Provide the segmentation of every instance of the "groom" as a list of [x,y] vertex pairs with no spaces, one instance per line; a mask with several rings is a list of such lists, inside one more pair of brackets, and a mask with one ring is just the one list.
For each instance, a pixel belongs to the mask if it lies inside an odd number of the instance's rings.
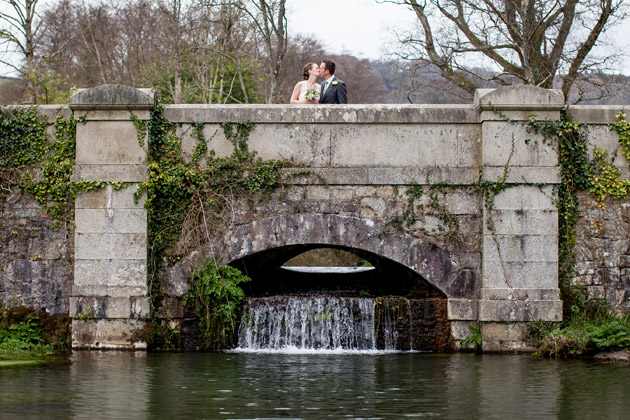
[[347,92],[345,83],[334,76],[335,70],[335,63],[329,60],[323,60],[320,66],[320,74],[325,80],[321,83],[322,91],[320,99],[320,104],[347,104]]

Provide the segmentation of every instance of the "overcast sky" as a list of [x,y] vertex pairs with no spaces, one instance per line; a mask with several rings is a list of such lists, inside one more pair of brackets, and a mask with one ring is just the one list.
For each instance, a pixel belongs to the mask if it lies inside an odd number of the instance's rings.
[[[364,58],[377,59],[381,58],[385,45],[394,39],[390,32],[392,28],[405,29],[416,23],[417,19],[413,11],[404,6],[387,3],[380,4],[375,0],[287,0],[287,8],[289,12],[289,28],[290,34],[303,33],[316,35],[330,52],[335,53],[346,51]],[[616,42],[618,47],[627,49],[630,41],[630,18],[611,31],[609,37]],[[630,57],[618,65],[618,70],[630,77]]]

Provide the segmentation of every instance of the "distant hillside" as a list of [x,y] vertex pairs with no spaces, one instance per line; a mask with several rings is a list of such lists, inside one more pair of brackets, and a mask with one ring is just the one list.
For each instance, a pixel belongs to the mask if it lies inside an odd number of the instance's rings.
[[[472,97],[467,93],[457,88],[440,75],[436,67],[425,63],[406,61],[390,61],[371,61],[371,68],[380,74],[384,84],[389,93],[381,96],[384,102],[395,103],[427,103],[432,104],[465,103],[472,103]],[[630,77],[619,75],[610,75],[598,73],[590,73],[584,80],[576,81],[575,87],[571,93],[568,103],[614,105],[625,105],[630,104]],[[488,69],[475,69],[476,74],[481,76],[478,80],[479,85],[486,88],[500,87],[499,83],[488,81],[493,75]],[[554,82],[554,86],[559,88],[562,83],[562,77],[558,76]]]

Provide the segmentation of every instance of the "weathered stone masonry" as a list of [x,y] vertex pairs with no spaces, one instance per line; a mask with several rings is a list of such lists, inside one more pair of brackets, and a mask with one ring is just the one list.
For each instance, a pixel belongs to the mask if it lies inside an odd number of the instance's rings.
[[[219,157],[231,154],[232,146],[219,127],[220,122],[249,120],[255,123],[248,146],[264,159],[288,159],[318,175],[291,179],[293,185],[273,194],[272,200],[253,209],[245,205],[238,210],[235,229],[214,240],[214,250],[225,263],[260,251],[297,244],[324,244],[364,250],[409,267],[446,295],[454,343],[468,335],[467,326],[481,321],[485,350],[528,349],[525,331],[528,320],[561,320],[557,273],[558,256],[557,239],[558,219],[553,190],[560,178],[556,151],[520,124],[505,120],[527,121],[534,112],[537,118],[557,118],[563,105],[560,93],[522,86],[490,90],[478,91],[474,105],[365,105],[308,107],[304,106],[260,105],[227,106],[173,105],[165,107],[165,118],[180,124],[183,151],[191,154],[196,140],[191,135],[191,122],[204,121],[204,134]],[[3,274],[0,293],[5,304],[47,308],[48,312],[69,312],[73,318],[73,346],[77,348],[144,348],[142,332],[149,309],[146,280],[147,224],[143,201],[134,202],[135,185],[146,178],[147,157],[128,113],[146,120],[154,99],[145,92],[123,87],[98,87],[73,97],[71,107],[87,121],[77,127],[76,179],[118,181],[132,184],[118,191],[110,187],[81,195],[77,198],[73,280],[58,280],[58,303],[51,299],[47,287],[23,272],[20,276]],[[628,219],[626,206],[611,203],[605,212],[591,208],[585,194],[577,250],[579,275],[575,281],[588,286],[594,296],[604,295],[616,309],[628,310]],[[618,109],[590,106],[573,108],[574,120],[588,123],[589,141],[612,151],[618,149],[616,135],[607,129]],[[434,193],[444,214],[456,218],[456,233],[444,235],[445,221],[427,210],[409,228],[397,229],[391,222],[401,215],[408,204],[407,188],[420,185],[424,193],[412,205],[428,209]],[[201,248],[167,271],[164,292],[176,298],[187,290],[187,278],[198,262],[212,252]],[[491,214],[478,189],[479,177],[496,182],[508,166],[507,188],[494,198]],[[55,265],[45,267],[38,278],[51,278]],[[592,230],[593,219],[604,220],[605,230]],[[616,163],[627,177],[627,162],[618,157]],[[182,317],[181,312],[157,314],[171,318]],[[4,212],[2,220],[10,220],[14,213]],[[64,245],[72,252],[71,237]],[[21,283],[38,284],[28,289]]]

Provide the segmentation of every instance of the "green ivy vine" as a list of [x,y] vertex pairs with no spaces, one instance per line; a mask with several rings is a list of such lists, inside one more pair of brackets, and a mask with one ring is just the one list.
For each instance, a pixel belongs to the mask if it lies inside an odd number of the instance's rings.
[[571,281],[575,274],[576,258],[574,247],[576,243],[576,233],[579,214],[579,204],[578,191],[590,188],[591,180],[589,176],[593,169],[593,164],[588,156],[588,147],[584,133],[579,124],[572,121],[567,108],[561,111],[561,118],[557,120],[546,119],[541,121],[531,118],[528,125],[528,130],[542,135],[545,142],[549,142],[557,149],[559,160],[561,181],[557,189],[557,205],[559,217],[559,286],[564,306],[565,317],[570,316],[573,308],[577,302],[582,300],[582,294],[573,287]]
[[0,200],[4,198],[17,189],[30,193],[55,222],[51,223],[49,227],[55,227],[64,222],[72,225],[74,221],[74,200],[79,192],[95,190],[109,184],[121,189],[123,183],[107,183],[103,181],[73,181],[72,176],[75,163],[76,141],[76,124],[84,122],[84,119],[75,119],[73,113],[68,120],[59,114],[54,123],[54,137],[50,138],[47,131],[50,124],[37,112],[36,108],[14,108],[3,110],[0,114]]
[[[148,123],[148,180],[139,184],[136,199],[146,193],[145,207],[148,213],[148,281],[153,309],[160,306],[162,298],[160,275],[166,265],[174,264],[183,256],[216,238],[232,226],[234,209],[244,202],[266,199],[281,184],[281,169],[289,166],[291,162],[274,160],[262,160],[248,149],[247,140],[254,125],[250,122],[228,122],[221,124],[224,135],[234,146],[233,153],[227,157],[216,157],[214,152],[207,147],[212,138],[206,141],[203,122],[192,123],[192,134],[198,141],[191,158],[187,160],[181,150],[182,139],[175,133],[177,126],[163,117],[163,106],[155,106]],[[211,311],[200,314],[200,321],[205,327],[207,343],[211,348],[217,343],[213,323],[217,314],[228,310],[222,302]],[[193,293],[200,293],[201,289],[195,286],[202,279],[198,273],[193,275]],[[189,297],[189,301],[198,302],[203,296]],[[222,273],[229,269],[217,266],[216,270]],[[228,333],[222,333],[221,337],[230,337]],[[207,157],[206,162],[201,162],[201,157]],[[199,269],[207,271],[208,267]]]

